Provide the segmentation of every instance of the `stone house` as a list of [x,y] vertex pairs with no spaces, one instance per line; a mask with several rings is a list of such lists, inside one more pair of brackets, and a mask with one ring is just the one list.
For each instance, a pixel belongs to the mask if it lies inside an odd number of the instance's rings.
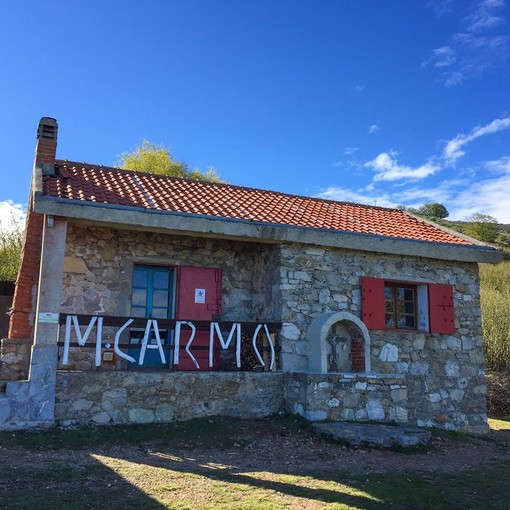
[[309,419],[392,422],[480,433],[486,432],[487,424],[477,262],[497,263],[502,256],[497,250],[399,210],[325,200],[229,185],[176,179],[56,159],[57,122],[43,117],[39,125],[23,256],[11,311],[8,337],[2,340],[1,365],[0,428],[9,429],[64,425],[166,422],[210,415],[254,417],[280,412],[298,413]]

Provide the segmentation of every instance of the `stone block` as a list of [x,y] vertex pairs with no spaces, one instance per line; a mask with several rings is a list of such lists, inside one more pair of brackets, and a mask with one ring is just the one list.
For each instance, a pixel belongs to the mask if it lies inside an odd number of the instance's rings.
[[395,389],[390,391],[390,393],[391,399],[395,402],[399,402],[406,401],[407,399],[407,390],[405,389]]
[[382,403],[378,400],[369,400],[366,406],[367,415],[370,420],[379,421],[384,420],[385,416],[384,409]]
[[346,393],[343,399],[343,404],[345,407],[352,408],[356,408],[359,406],[360,398],[360,394],[358,393]]
[[445,373],[447,377],[459,377],[461,373],[460,367],[458,362],[455,360],[448,360],[445,364]]

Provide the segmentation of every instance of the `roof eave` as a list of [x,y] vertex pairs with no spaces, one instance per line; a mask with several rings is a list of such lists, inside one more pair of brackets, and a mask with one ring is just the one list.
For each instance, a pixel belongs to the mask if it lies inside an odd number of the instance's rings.
[[395,238],[372,234],[367,234],[258,222],[253,221],[155,210],[55,198],[35,192],[35,211],[40,213],[93,222],[107,226],[168,232],[182,234],[191,233],[202,236],[213,236],[250,241],[298,243],[382,253],[467,262],[499,263],[502,258],[502,253],[490,246],[462,245]]

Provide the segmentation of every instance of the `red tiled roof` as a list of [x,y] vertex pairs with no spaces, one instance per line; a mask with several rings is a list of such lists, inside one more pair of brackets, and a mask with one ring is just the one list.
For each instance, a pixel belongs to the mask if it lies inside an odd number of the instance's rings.
[[400,210],[284,194],[276,192],[230,185],[171,178],[139,172],[65,161],[57,161],[57,176],[43,176],[43,194],[56,198],[142,208],[152,210],[195,214],[199,215],[303,227],[319,228],[356,233],[372,234],[394,238],[469,245],[467,241],[417,219]]

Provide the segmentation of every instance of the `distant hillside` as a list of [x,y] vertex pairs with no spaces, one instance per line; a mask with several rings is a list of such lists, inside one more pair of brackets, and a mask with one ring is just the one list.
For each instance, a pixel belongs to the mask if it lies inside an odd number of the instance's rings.
[[[510,224],[497,224],[497,228],[500,234],[496,242],[490,244],[504,251],[504,260],[510,260]],[[452,221],[445,219],[434,218],[431,220],[440,225],[463,234],[468,235],[465,231],[467,225],[471,222],[465,221]],[[423,218],[429,220],[432,218]]]

